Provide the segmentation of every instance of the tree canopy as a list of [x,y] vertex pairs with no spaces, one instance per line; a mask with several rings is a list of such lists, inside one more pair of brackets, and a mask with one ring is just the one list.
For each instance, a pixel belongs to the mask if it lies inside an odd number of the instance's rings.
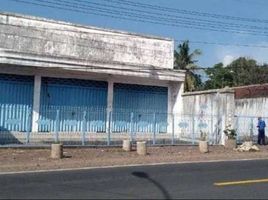
[[258,84],[268,83],[268,64],[260,64],[255,60],[250,58],[242,57],[238,58],[228,65],[224,67],[223,63],[216,63],[213,67],[207,68],[204,71],[208,78],[207,80],[202,80],[200,74],[196,73],[199,69],[196,64],[199,61],[195,58],[200,55],[201,55],[201,51],[198,49],[196,49],[191,52],[188,39],[177,46],[177,48],[174,52],[174,69],[179,69],[186,70],[185,84],[184,91],[192,91],[214,89],[222,88],[227,86],[231,87]]
[[211,89],[222,88],[227,86],[231,87],[247,85],[256,84],[268,83],[268,65],[266,64],[261,65],[257,64],[257,61],[253,59],[242,57],[240,57],[228,65],[224,67],[222,63],[219,63],[215,65],[211,68],[206,69],[205,71],[208,76],[209,79],[204,83],[204,89]]
[[198,49],[196,49],[192,52],[190,52],[189,41],[184,41],[183,43],[178,45],[177,50],[174,51],[174,69],[179,69],[186,70],[185,85],[184,90],[187,91],[193,91],[197,89],[202,82],[200,77],[198,74],[194,73],[194,70],[196,67],[195,63],[198,61],[194,59],[196,56],[201,55],[201,51]]

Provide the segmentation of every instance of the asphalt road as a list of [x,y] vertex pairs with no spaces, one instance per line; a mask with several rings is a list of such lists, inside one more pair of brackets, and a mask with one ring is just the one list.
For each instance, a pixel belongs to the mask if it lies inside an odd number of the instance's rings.
[[83,198],[104,199],[124,199],[128,198],[141,199],[148,198],[153,199],[200,198],[206,198],[210,199],[217,198],[241,198],[245,199],[264,198],[268,198],[268,182],[263,183],[245,184],[225,186],[215,186],[213,183],[234,181],[262,179],[268,178],[268,160],[261,160],[257,161],[246,161],[207,163],[183,164],[164,165],[158,166],[130,167],[103,169],[98,169],[56,172],[35,173],[4,175],[0,175],[0,198],[10,199],[19,198],[28,199],[35,198],[58,198],[68,198],[79,199]]

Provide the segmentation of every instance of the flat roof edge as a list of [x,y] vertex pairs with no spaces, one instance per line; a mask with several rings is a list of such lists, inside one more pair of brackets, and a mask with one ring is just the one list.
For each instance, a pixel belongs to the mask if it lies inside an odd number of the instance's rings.
[[182,96],[187,96],[200,95],[205,94],[206,96],[206,94],[210,95],[208,94],[223,93],[234,93],[235,91],[231,88],[223,88],[221,89],[204,90],[202,91],[189,92],[183,93]]
[[74,23],[65,21],[50,19],[43,17],[35,16],[24,14],[15,13],[11,12],[4,12],[0,11],[0,15],[12,16],[13,17],[22,18],[39,21],[48,22],[57,24],[64,25],[72,26],[78,28],[92,29],[102,31],[112,32],[113,33],[124,34],[141,37],[151,39],[165,40],[166,41],[174,42],[174,39],[166,37],[157,36],[153,35],[131,32],[113,29],[105,28],[98,27],[94,26],[79,24]]

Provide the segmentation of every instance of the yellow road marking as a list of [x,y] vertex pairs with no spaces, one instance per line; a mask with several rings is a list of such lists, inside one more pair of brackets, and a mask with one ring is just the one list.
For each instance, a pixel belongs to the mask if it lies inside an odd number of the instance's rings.
[[214,183],[215,186],[224,186],[237,185],[248,184],[259,183],[263,183],[268,182],[268,179],[257,179],[253,180],[249,180],[237,181],[226,182],[222,182]]

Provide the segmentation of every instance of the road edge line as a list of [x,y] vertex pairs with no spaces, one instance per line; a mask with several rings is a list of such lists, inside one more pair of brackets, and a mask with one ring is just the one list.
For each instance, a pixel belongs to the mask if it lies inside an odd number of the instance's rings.
[[153,163],[137,164],[117,165],[103,166],[83,167],[77,168],[73,168],[53,169],[36,170],[22,171],[4,172],[0,172],[0,175],[4,175],[21,174],[40,173],[57,172],[74,171],[85,170],[104,169],[121,168],[128,167],[132,167],[151,166],[172,165],[181,164],[190,164],[207,163],[226,162],[231,162],[248,161],[252,161],[257,160],[255,161],[264,160],[268,160],[265,158],[251,158],[247,159],[243,159],[221,160],[216,160],[196,161],[191,161],[171,162]]

